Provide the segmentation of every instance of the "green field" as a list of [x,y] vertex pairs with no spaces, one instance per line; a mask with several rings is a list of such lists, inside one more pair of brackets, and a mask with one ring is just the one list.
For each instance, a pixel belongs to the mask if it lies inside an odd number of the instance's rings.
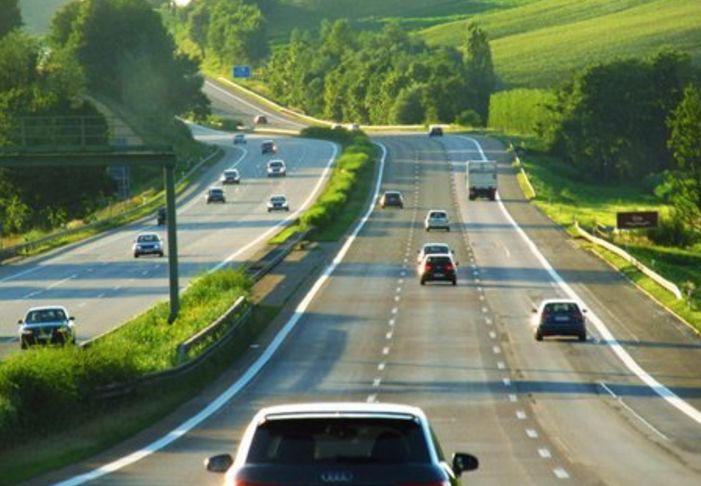
[[689,52],[697,65],[701,62],[701,0],[539,0],[507,10],[479,14],[471,18],[425,29],[420,34],[432,45],[458,45],[462,42],[467,23],[471,20],[478,21],[490,35],[496,72],[505,86],[548,86],[560,79],[569,77],[574,70],[595,62],[610,60],[618,57],[648,55],[665,46],[670,46]]

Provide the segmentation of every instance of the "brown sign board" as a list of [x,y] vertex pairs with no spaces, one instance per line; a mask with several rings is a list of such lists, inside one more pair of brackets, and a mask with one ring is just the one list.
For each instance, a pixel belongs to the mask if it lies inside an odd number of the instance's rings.
[[641,229],[654,228],[658,226],[658,211],[635,211],[631,212],[617,212],[617,229]]

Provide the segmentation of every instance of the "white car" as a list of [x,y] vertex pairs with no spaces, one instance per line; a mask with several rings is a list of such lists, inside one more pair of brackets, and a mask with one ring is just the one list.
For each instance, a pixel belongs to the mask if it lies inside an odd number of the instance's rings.
[[417,407],[386,403],[347,403],[339,402],[280,405],[262,409],[252,419],[239,442],[235,459],[229,454],[216,455],[204,460],[207,471],[226,474],[223,484],[228,486],[248,484],[285,486],[292,485],[415,485],[458,486],[460,474],[479,468],[478,458],[470,454],[455,453],[450,461],[445,457],[424,412]]
[[433,209],[435,210],[429,210],[425,218],[424,225],[426,232],[430,231],[433,229],[442,229],[450,232],[450,224],[448,215],[447,211],[443,210]]
[[224,171],[220,179],[222,184],[240,184],[240,174],[238,170],[234,168],[235,169],[228,169]]
[[19,337],[21,349],[25,349],[31,346],[39,344],[74,344],[76,339],[73,322],[75,318],[69,314],[66,308],[62,306],[31,307],[27,312],[24,319],[18,321],[19,327]]
[[286,196],[278,194],[279,195],[272,195],[269,199],[267,204],[267,208],[268,212],[275,211],[289,211],[289,205]]
[[[454,252],[448,244],[440,243],[425,243],[422,247],[417,254],[417,264],[423,261],[426,255],[433,254],[450,254],[454,256]],[[457,261],[455,265],[458,265]]]
[[243,144],[248,143],[246,139],[245,134],[242,133],[238,133],[234,135],[233,139],[233,143],[234,145],[239,144]]
[[159,234],[152,232],[145,232],[137,235],[134,241],[132,249],[134,258],[137,258],[142,255],[154,254],[163,257],[164,255],[163,243]]
[[267,177],[282,176],[286,176],[286,166],[284,161],[280,159],[270,160],[267,164]]

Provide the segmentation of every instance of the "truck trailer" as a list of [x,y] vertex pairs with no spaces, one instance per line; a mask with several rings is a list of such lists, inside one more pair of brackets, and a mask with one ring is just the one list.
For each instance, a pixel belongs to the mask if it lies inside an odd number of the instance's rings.
[[492,201],[496,199],[497,183],[497,162],[492,160],[469,160],[466,164],[466,188],[468,192],[469,200],[474,200],[478,197],[485,197]]

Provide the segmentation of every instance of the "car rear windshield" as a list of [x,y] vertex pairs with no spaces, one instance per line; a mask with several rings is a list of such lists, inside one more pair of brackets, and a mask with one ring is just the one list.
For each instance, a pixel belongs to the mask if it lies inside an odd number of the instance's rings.
[[344,418],[314,418],[310,419],[276,419],[264,423],[256,430],[246,462],[257,464],[292,464],[299,465],[322,464],[396,464],[429,462],[429,454],[422,430],[418,423],[410,419]]
[[386,199],[391,200],[396,200],[400,198],[400,194],[396,193],[386,193],[385,196]]
[[432,257],[428,257],[427,260],[428,263],[435,264],[447,265],[452,263],[450,258],[448,257],[442,256],[438,257],[434,256]]
[[424,249],[424,254],[449,253],[450,249],[446,246],[437,245],[433,245],[431,246],[426,246]]
[[544,313],[572,314],[579,314],[579,307],[574,303],[566,303],[553,303],[547,304],[544,308]]

